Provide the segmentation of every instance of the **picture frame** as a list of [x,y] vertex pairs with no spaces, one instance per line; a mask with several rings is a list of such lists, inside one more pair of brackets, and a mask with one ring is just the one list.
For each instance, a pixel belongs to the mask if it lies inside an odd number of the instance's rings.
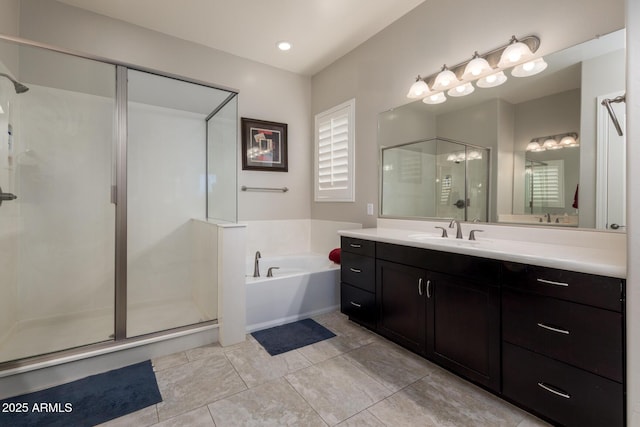
[[287,124],[248,118],[241,118],[242,160],[242,170],[249,170],[279,172],[288,172]]

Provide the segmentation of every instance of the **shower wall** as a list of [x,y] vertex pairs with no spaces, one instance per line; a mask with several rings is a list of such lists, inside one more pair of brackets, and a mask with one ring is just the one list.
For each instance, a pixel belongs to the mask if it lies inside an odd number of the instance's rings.
[[18,250],[18,277],[17,308],[20,321],[66,315],[80,311],[113,310],[114,206],[110,202],[112,127],[113,99],[30,84],[28,95],[18,98],[20,117],[12,126],[17,132],[14,150],[14,174],[16,181],[17,206],[20,210],[21,226]]

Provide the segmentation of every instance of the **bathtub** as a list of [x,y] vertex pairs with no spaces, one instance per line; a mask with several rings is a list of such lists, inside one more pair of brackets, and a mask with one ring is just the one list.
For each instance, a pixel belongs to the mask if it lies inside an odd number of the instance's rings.
[[[310,253],[306,254],[271,257],[264,257],[259,260],[260,273],[261,277],[253,278],[254,258],[248,259],[246,269],[246,325],[247,333],[262,329],[283,324],[335,310],[339,307],[339,282],[340,266],[330,261],[326,255]],[[266,278],[269,267],[279,267],[273,270],[273,277]]]

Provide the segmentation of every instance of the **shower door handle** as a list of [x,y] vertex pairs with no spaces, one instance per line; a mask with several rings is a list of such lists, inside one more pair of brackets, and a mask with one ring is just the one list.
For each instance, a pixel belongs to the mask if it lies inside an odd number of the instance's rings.
[[5,193],[3,192],[1,186],[0,189],[0,206],[1,206],[3,201],[9,201],[17,199],[17,196],[11,193]]

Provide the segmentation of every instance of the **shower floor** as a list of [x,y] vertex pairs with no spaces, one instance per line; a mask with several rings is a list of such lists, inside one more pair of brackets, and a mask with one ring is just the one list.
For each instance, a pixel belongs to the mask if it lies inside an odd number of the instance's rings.
[[[54,352],[100,342],[113,340],[114,326],[114,317],[113,310],[101,310],[79,313],[56,317],[31,320],[16,323],[0,344],[0,363]],[[127,322],[128,336],[131,337],[211,320],[202,314],[195,303],[190,300],[174,300],[135,305],[129,309]]]

